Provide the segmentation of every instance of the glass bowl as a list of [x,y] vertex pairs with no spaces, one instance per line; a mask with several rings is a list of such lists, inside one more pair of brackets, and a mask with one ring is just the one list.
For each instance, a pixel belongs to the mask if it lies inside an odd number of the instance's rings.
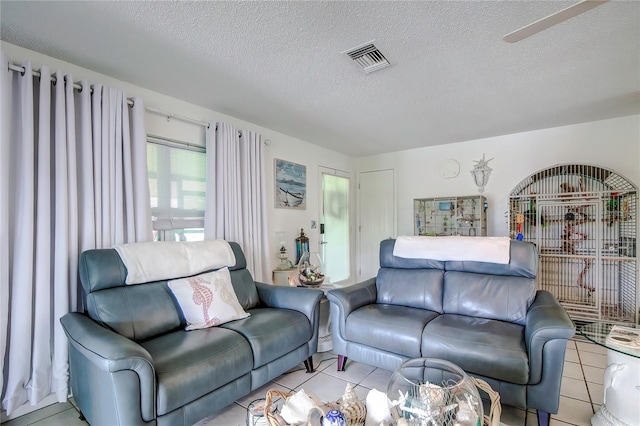
[[411,426],[481,426],[483,422],[483,410],[482,401],[475,385],[463,370],[456,365],[445,360],[430,358],[417,358],[406,361],[395,370],[390,379],[387,390],[387,397],[391,414],[395,424]]

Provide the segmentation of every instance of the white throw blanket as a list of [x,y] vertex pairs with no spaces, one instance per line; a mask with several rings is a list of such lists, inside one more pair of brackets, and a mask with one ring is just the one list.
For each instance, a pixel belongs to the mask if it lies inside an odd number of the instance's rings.
[[393,256],[405,258],[424,259],[430,259],[442,261],[474,261],[503,264],[508,264],[510,257],[510,239],[506,237],[475,237],[453,236],[436,237],[422,236],[399,236],[395,243]]
[[229,242],[222,240],[215,240],[211,241],[175,242],[152,242],[132,243],[114,246],[121,258],[127,269],[126,284],[135,284],[190,276],[209,270],[221,268],[225,266],[232,267],[236,262],[235,256]]

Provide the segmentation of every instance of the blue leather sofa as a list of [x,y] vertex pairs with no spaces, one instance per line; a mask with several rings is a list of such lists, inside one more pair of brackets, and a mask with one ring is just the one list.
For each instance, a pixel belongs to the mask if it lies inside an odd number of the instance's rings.
[[125,286],[126,269],[115,249],[90,250],[81,254],[79,264],[81,282],[85,293],[87,313],[69,313],[60,319],[69,341],[70,384],[73,396],[86,420],[92,425],[191,425],[242,397],[304,361],[307,371],[313,371],[312,356],[317,350],[320,299],[322,291],[276,286],[255,282],[246,267],[246,260],[238,244],[230,242],[237,263],[229,268],[233,286],[241,306],[252,314],[247,318],[200,330],[186,331],[180,308],[164,281]]
[[538,266],[537,252],[533,244],[516,241],[510,243],[510,264],[401,258],[393,256],[395,240],[384,240],[380,247],[380,268],[377,277],[353,286],[329,291],[327,296],[331,304],[333,351],[339,355],[338,370],[344,370],[347,358],[392,371],[409,358],[427,357],[445,359],[459,366],[468,373],[487,381],[500,395],[502,404],[523,408],[537,408],[539,424],[548,424],[550,415],[558,411],[561,380],[567,341],[575,332],[574,324],[559,303],[548,291],[536,291],[535,279]]

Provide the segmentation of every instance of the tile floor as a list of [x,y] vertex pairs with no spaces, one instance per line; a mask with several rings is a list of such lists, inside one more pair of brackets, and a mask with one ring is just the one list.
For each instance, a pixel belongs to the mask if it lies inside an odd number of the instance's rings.
[[[343,393],[347,382],[357,384],[355,390],[363,400],[370,389],[384,390],[392,372],[349,361],[345,372],[336,372],[337,356],[327,352],[314,356],[317,371],[313,374],[307,374],[302,366],[292,370],[244,398],[237,401],[219,413],[199,422],[197,426],[244,426],[246,421],[246,408],[251,401],[264,397],[267,390],[273,388],[289,391],[303,389],[316,393],[322,400],[334,400]],[[606,349],[577,338],[568,342],[561,391],[559,414],[552,415],[551,425],[559,426],[576,425],[590,425],[590,419],[603,400],[603,374],[606,367]],[[84,426],[88,424],[78,419],[78,413],[72,401],[70,403],[55,404],[2,424],[8,426]],[[530,412],[503,405],[501,422],[508,426],[526,426],[537,425],[537,417],[534,412]]]

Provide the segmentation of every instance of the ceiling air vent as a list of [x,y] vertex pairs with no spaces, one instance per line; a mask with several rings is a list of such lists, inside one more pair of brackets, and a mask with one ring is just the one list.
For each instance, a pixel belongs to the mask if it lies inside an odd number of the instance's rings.
[[391,64],[372,42],[367,43],[342,52],[345,53],[359,65],[360,65],[367,74],[380,69],[390,66]]

